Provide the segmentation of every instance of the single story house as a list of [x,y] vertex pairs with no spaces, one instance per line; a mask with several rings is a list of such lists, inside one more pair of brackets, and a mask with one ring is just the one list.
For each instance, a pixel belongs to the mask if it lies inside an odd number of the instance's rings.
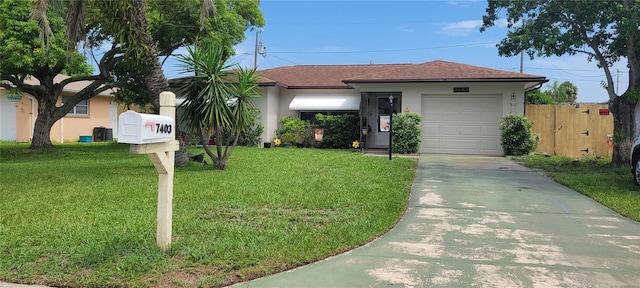
[[352,113],[360,116],[365,127],[366,148],[388,148],[389,135],[384,126],[391,112],[390,96],[393,96],[393,112],[414,112],[422,115],[422,134],[421,153],[436,153],[501,155],[499,122],[504,115],[511,113],[524,114],[525,91],[536,89],[549,80],[543,76],[533,75],[437,60],[418,64],[321,65],[301,65],[281,67],[256,71],[261,77],[262,96],[255,100],[261,112],[264,131],[261,139],[267,143],[274,140],[279,118],[287,116],[296,116],[306,120],[318,113],[337,114]]
[[[112,92],[108,90],[90,99],[81,102],[70,112],[54,124],[51,130],[51,140],[58,143],[71,142],[78,142],[81,135],[93,135],[95,127],[103,127],[111,129],[113,136],[117,135],[115,129],[117,128],[118,106],[113,100]],[[0,87],[0,141],[31,142],[38,110],[38,103],[34,97],[25,93],[20,95]],[[90,82],[86,81],[78,81],[65,86],[61,97],[58,101],[58,105],[62,104],[64,97],[71,96],[83,89]],[[33,85],[40,84],[36,78],[27,78],[26,82]],[[69,76],[57,75],[53,82],[58,83]]]

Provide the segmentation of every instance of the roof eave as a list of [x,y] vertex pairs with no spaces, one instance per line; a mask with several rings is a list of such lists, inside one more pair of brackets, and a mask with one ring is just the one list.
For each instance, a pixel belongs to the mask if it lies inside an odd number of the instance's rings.
[[498,82],[527,82],[544,83],[550,81],[545,78],[464,78],[462,79],[458,78],[454,79],[446,78],[442,78],[440,79],[366,79],[344,80],[342,81],[346,84],[355,83],[439,83],[448,82],[452,83],[471,82],[489,82],[493,83]]
[[288,86],[287,89],[353,89],[353,87],[349,86],[333,86],[313,85],[310,85],[306,86]]
[[274,81],[272,82],[262,82],[258,83],[258,86],[285,86],[280,83]]

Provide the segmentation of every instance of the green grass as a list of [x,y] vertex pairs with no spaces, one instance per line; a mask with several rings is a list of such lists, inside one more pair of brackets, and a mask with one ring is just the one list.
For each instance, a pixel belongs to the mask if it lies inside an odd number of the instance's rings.
[[618,168],[611,167],[610,163],[610,159],[603,158],[599,159],[591,158],[575,159],[556,156],[548,157],[539,155],[524,157],[515,157],[513,159],[528,167],[544,170],[546,174],[557,182],[574,189],[597,201],[624,216],[636,221],[640,221],[640,188],[634,184],[630,166],[626,166]]
[[356,152],[330,150],[237,148],[231,157],[226,171],[217,171],[197,163],[176,170],[173,205],[173,244],[168,254],[160,251],[155,242],[157,190],[157,173],[147,156],[128,153],[129,144],[65,144],[49,150],[29,151],[27,145],[1,142],[0,150],[0,279],[11,282],[34,283],[72,287],[180,287],[221,286],[277,272],[317,260],[365,244],[391,228],[405,210],[416,165],[416,159],[395,158],[392,162],[383,157],[368,157]]

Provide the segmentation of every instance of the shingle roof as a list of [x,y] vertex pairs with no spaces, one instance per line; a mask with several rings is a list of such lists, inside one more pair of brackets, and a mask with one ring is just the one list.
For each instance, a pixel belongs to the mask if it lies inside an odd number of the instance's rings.
[[262,77],[261,85],[278,85],[288,88],[350,88],[349,83],[383,83],[406,82],[465,82],[469,81],[482,82],[546,82],[546,78],[541,76],[507,71],[470,65],[439,60],[417,64],[381,64],[359,65],[306,65],[281,67],[257,71]]
[[[77,93],[93,82],[89,81],[76,81],[68,84],[64,86],[63,92],[72,93]],[[40,81],[34,77],[28,75],[24,82],[31,85],[40,85]],[[70,78],[70,76],[59,74],[54,77],[54,83],[59,83],[64,80]],[[112,88],[97,94],[99,96],[113,96],[112,93],[116,91]]]
[[263,70],[256,72],[262,77],[261,84],[275,84],[291,88],[351,88],[342,81],[351,78],[360,75],[385,71],[411,66],[411,64],[370,64],[368,65],[305,65],[287,66]]

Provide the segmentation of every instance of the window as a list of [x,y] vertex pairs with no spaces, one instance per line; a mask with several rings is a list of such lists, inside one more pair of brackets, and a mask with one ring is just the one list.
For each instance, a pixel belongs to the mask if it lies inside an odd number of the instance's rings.
[[[88,115],[88,99],[85,99],[76,104],[76,106],[70,111],[69,111],[67,115]],[[63,99],[63,103],[65,103],[73,98],[74,97],[68,96],[63,96],[62,101]]]

